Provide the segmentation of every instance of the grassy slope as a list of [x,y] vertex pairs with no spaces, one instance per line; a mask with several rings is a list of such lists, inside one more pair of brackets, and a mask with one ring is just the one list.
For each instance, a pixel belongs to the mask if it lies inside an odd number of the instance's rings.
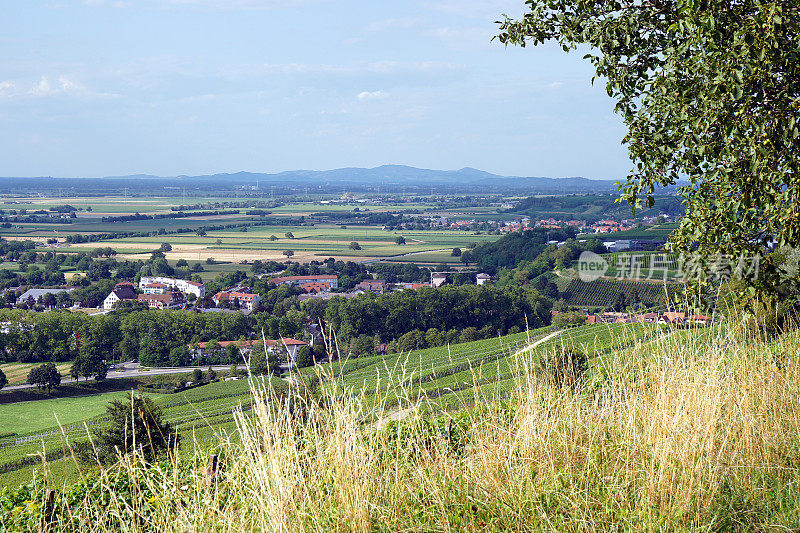
[[[108,473],[85,500],[81,490],[73,490],[69,499],[56,496],[56,519],[61,530],[111,530],[124,526],[134,531],[349,530],[457,531],[496,530],[628,530],[645,531],[734,530],[794,530],[800,522],[800,404],[800,366],[793,360],[800,351],[800,333],[794,332],[767,343],[739,341],[718,329],[679,331],[596,358],[584,387],[557,389],[541,379],[512,379],[506,401],[493,401],[497,386],[491,383],[473,387],[474,406],[454,414],[452,419],[425,419],[412,412],[406,419],[378,431],[361,423],[371,412],[349,394],[326,397],[326,409],[311,409],[306,425],[297,423],[274,403],[258,404],[255,415],[237,422],[243,436],[240,442],[221,442],[225,469],[212,489],[201,476],[208,452],[182,459],[177,465],[143,471],[129,464]],[[14,527],[36,527],[39,509],[23,501],[41,502],[45,489],[41,485],[0,513]]]
[[70,425],[104,413],[107,402],[126,396],[127,392],[120,391],[96,395],[25,402],[0,405],[0,417],[3,421],[2,428],[3,433],[11,432],[20,434],[39,431],[56,427],[59,423],[63,425]]

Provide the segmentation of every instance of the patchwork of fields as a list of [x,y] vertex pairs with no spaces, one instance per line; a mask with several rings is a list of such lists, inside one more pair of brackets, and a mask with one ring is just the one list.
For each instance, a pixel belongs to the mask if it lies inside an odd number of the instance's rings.
[[[173,209],[183,203],[197,205],[221,205],[225,202],[237,202],[232,198],[199,198],[183,199],[174,197],[130,198],[116,197],[94,198],[64,198],[18,198],[1,207],[6,209],[34,211],[67,204],[80,209],[71,224],[17,222],[9,228],[0,228],[0,237],[8,239],[33,239],[42,243],[51,238],[63,239],[72,234],[87,235],[120,232],[153,233],[163,229],[168,233],[152,237],[131,237],[59,246],[58,251],[64,253],[90,250],[99,246],[109,246],[117,250],[119,259],[142,259],[166,241],[174,249],[166,255],[172,260],[181,259],[203,261],[209,258],[232,263],[250,262],[254,260],[285,260],[284,252],[291,249],[293,260],[305,262],[330,257],[342,260],[360,261],[394,257],[396,261],[430,262],[454,262],[449,253],[454,247],[465,249],[471,245],[496,240],[499,236],[452,230],[410,231],[386,231],[377,226],[297,223],[301,218],[313,215],[347,215],[357,211],[361,213],[402,212],[423,212],[432,210],[432,205],[406,203],[390,204],[358,203],[357,209],[350,205],[310,202],[290,204],[268,209],[268,219],[262,218],[263,208],[253,214],[246,208],[238,208],[240,214],[214,215],[180,218],[165,218],[111,222],[101,220],[105,216],[122,216],[134,214],[159,215],[174,213]],[[210,231],[204,236],[199,236],[194,232],[202,227],[232,224],[240,227]],[[399,245],[394,241],[401,235],[406,239],[406,245]],[[253,223],[260,224],[269,219],[270,224],[241,227]],[[360,246],[352,250],[351,242],[357,242]],[[454,213],[436,213],[443,216],[454,216]],[[39,251],[53,250],[42,246]]]

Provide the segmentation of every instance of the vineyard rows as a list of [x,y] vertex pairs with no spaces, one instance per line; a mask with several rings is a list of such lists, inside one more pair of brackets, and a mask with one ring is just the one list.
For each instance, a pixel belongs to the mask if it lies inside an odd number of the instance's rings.
[[605,307],[612,306],[621,292],[625,294],[626,303],[630,305],[639,302],[649,307],[654,306],[660,306],[665,304],[667,291],[671,296],[679,285],[672,283],[666,284],[640,281],[600,279],[586,283],[578,278],[570,281],[562,291],[562,297],[569,305],[593,307]]

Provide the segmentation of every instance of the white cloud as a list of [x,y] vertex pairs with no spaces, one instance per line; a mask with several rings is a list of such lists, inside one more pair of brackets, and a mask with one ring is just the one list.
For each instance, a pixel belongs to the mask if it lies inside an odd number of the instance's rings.
[[449,47],[456,50],[468,51],[478,49],[486,49],[492,46],[491,41],[493,34],[491,27],[461,27],[459,28],[447,27],[435,29],[431,35],[440,40]]
[[36,96],[44,96],[52,94],[53,90],[51,84],[46,76],[42,76],[41,80],[34,86],[29,90],[29,94]]
[[376,91],[364,91],[358,94],[357,97],[360,100],[372,100],[383,99],[389,96],[384,91],[378,90]]
[[14,83],[9,81],[2,81],[0,84],[0,96],[10,96],[14,91],[16,87]]
[[[33,85],[27,90],[27,95],[35,97],[72,96],[76,97],[103,98],[116,97],[120,95],[105,93],[99,93],[88,90],[84,85],[79,82],[64,75],[60,75],[54,82],[48,76],[43,75],[38,82]],[[0,93],[2,93],[2,86],[0,86]]]

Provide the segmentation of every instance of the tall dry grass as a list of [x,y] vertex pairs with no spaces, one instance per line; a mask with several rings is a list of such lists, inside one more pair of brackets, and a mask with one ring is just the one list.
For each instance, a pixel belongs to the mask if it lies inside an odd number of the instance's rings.
[[[800,334],[793,332],[771,342],[746,343],[722,335],[694,342],[679,332],[595,361],[583,387],[557,389],[532,373],[523,373],[506,401],[476,397],[471,408],[433,420],[414,413],[379,430],[363,421],[376,418],[359,399],[341,391],[303,405],[274,401],[267,391],[255,391],[257,403],[252,414],[239,414],[237,438],[220,435],[223,470],[216,484],[209,484],[200,466],[165,465],[144,470],[131,460],[105,475],[76,502],[58,501],[60,529],[143,531],[329,531],[417,530],[434,531],[523,530],[677,530],[794,529],[800,527],[800,360]],[[535,367],[534,360],[520,360],[520,369]]]

